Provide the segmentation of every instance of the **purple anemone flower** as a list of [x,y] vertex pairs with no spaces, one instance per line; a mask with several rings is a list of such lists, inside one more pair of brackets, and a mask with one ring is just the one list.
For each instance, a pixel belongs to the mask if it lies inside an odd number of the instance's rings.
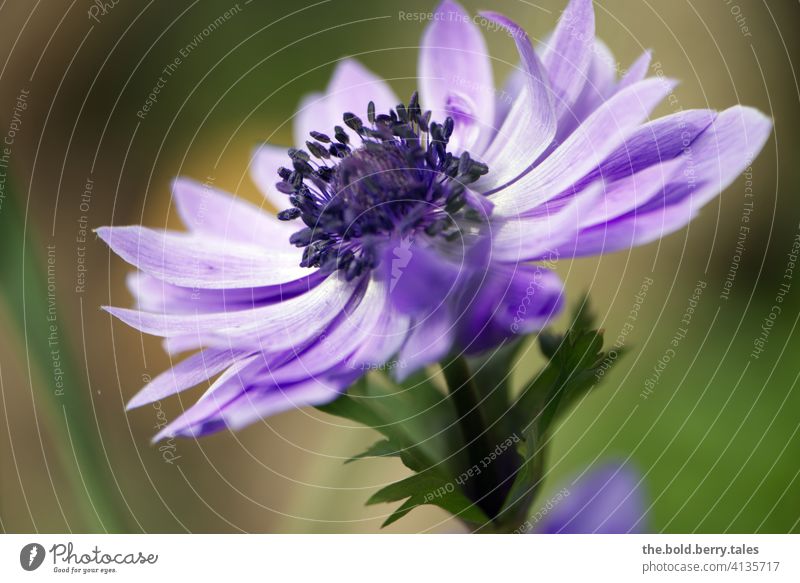
[[[133,408],[215,379],[205,394],[157,436],[197,436],[226,427],[235,429],[290,408],[328,403],[372,367],[386,367],[407,375],[452,353],[473,354],[540,329],[563,308],[563,285],[549,265],[553,260],[611,252],[645,244],[680,229],[749,165],[769,137],[771,121],[754,109],[738,106],[720,112],[704,109],[684,110],[650,121],[651,112],[676,86],[669,78],[647,78],[650,54],[645,52],[619,79],[609,49],[595,38],[592,1],[571,0],[553,34],[537,48],[518,24],[492,11],[472,19],[456,2],[444,0],[422,38],[417,94],[403,105],[386,83],[349,58],[340,62],[325,93],[305,97],[294,120],[296,148],[259,146],[252,161],[252,176],[279,217],[210,187],[179,178],[173,185],[173,200],[189,232],[167,232],[138,226],[100,228],[97,234],[120,256],[139,270],[128,281],[140,309],[105,308],[113,315],[144,333],[162,336],[169,353],[195,352],[145,387],[129,404]],[[494,87],[491,60],[477,22],[490,23],[515,43],[520,63],[501,91]]]
[[563,488],[541,505],[528,522],[531,526],[530,532],[542,534],[627,534],[644,532],[647,525],[647,512],[641,476],[629,466],[616,462],[608,462],[578,479],[571,485]]

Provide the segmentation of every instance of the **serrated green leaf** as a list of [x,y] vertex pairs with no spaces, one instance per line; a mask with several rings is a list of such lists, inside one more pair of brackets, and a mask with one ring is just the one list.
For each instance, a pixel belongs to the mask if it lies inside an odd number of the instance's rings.
[[366,504],[388,503],[404,500],[403,504],[390,515],[384,526],[400,519],[417,506],[429,504],[438,506],[466,520],[477,524],[489,520],[463,493],[454,479],[457,473],[450,468],[454,463],[457,442],[454,435],[458,432],[458,424],[452,408],[445,395],[437,389],[425,375],[420,374],[401,384],[397,384],[387,378],[374,375],[357,383],[344,395],[332,403],[318,408],[322,411],[366,425],[381,433],[385,437],[354,458],[397,455],[405,465],[416,473],[398,482],[389,485],[376,492]]
[[[471,387],[469,406],[461,406],[459,410],[480,411],[480,416],[470,416],[483,437],[491,442],[499,435],[522,435],[518,449],[511,451],[520,458],[513,478],[496,506],[488,505],[491,518],[470,500],[497,490],[475,481],[467,488],[453,477],[461,478],[464,461],[456,452],[463,450],[465,423],[455,418],[456,406],[423,373],[400,385],[385,377],[373,376],[358,383],[343,396],[320,410],[372,427],[385,437],[352,459],[398,455],[404,464],[416,473],[376,492],[366,504],[403,502],[386,520],[384,526],[397,521],[418,506],[428,504],[440,507],[468,522],[495,530],[510,530],[524,518],[543,480],[547,434],[556,418],[597,383],[597,370],[604,364],[602,331],[595,330],[588,304],[584,299],[565,334],[540,333],[539,338],[541,349],[550,362],[528,383],[513,404],[509,395],[509,377],[524,339],[507,345],[480,357],[461,361],[457,372],[443,364],[447,384],[459,391]],[[501,474],[492,487],[500,487],[507,474]]]
[[[502,522],[512,522],[529,508],[540,486],[544,474],[545,448],[548,433],[554,421],[583,395],[598,383],[598,370],[602,366],[605,355],[602,351],[603,339],[602,331],[594,330],[594,323],[588,308],[588,302],[584,299],[575,315],[572,323],[565,335],[540,334],[539,339],[542,352],[550,359],[545,368],[535,377],[527,383],[514,406],[515,419],[522,427],[523,440],[518,447],[518,452],[524,461],[516,473],[513,484],[498,518]],[[616,358],[609,366],[613,366],[620,358]]]
[[548,334],[540,334],[540,342],[541,350],[550,360],[546,368],[526,385],[514,407],[516,419],[524,425],[523,433],[527,431],[530,425],[535,421],[542,432],[546,432],[560,411],[565,410],[597,382],[597,369],[602,362],[603,333],[594,329],[594,321],[588,306],[588,299],[584,298],[580,303],[566,334],[559,336]]
[[357,460],[372,457],[399,457],[401,454],[389,440],[380,440],[361,453],[345,461],[345,465]]
[[524,433],[517,450],[523,460],[518,470],[511,488],[508,494],[504,505],[498,515],[499,520],[503,522],[513,522],[514,516],[524,518],[540,487],[543,480],[545,459],[544,438],[535,422],[528,431]]
[[450,463],[442,461],[448,459],[453,449],[452,435],[458,430],[455,416],[445,396],[423,375],[418,375],[401,384],[397,384],[384,377],[374,375],[363,379],[350,388],[347,393],[329,404],[319,407],[321,411],[351,420],[373,428],[385,437],[391,450],[397,452],[405,465],[416,472],[421,472],[434,466]]
[[420,506],[414,500],[413,498],[409,498],[400,506],[382,523],[381,527],[384,528],[404,517],[412,510]]
[[384,527],[404,516],[414,508],[424,505],[435,505],[445,510],[467,522],[478,525],[485,524],[489,520],[480,508],[467,498],[456,483],[435,470],[431,469],[386,486],[377,492],[367,501],[367,505],[400,501],[405,499],[405,502],[392,513],[383,524]]
[[384,487],[376,492],[367,500],[366,504],[371,505],[382,503],[395,502],[410,497],[421,495],[431,494],[440,488],[446,488],[449,479],[434,471],[427,471],[420,473],[414,474],[404,479]]
[[596,327],[595,324],[595,315],[591,307],[591,303],[589,299],[588,293],[584,293],[580,300],[576,304],[576,308],[573,314],[573,319],[569,329],[570,332],[574,330],[582,331],[591,330]]

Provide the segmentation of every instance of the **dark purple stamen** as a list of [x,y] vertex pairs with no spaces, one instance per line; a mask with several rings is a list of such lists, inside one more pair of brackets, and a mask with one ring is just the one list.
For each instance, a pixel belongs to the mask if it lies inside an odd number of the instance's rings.
[[422,112],[416,92],[407,106],[401,103],[387,114],[376,114],[373,101],[368,104],[367,125],[355,113],[343,113],[343,124],[360,138],[362,145],[355,147],[344,127],[336,126],[332,136],[314,131],[306,145],[308,150],[289,149],[291,168],[280,168],[278,190],[288,195],[292,208],[279,212],[278,217],[287,221],[300,218],[307,227],[291,236],[291,243],[304,249],[301,266],[318,267],[326,271],[343,270],[347,279],[352,279],[377,266],[380,257],[376,247],[380,240],[395,236],[402,237],[413,231],[423,231],[429,236],[453,237],[459,235],[455,219],[472,216],[464,208],[467,198],[464,188],[489,171],[486,165],[472,159],[467,152],[456,158],[446,150],[455,122],[449,117],[441,124],[431,121],[431,111]]

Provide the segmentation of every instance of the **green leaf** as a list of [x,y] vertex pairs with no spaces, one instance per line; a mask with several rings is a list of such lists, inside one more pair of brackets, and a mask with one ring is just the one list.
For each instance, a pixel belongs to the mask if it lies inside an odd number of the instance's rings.
[[581,299],[577,302],[576,307],[573,313],[573,321],[569,330],[587,331],[595,328],[595,322],[596,318],[594,313],[591,308],[591,303],[589,299],[588,293],[584,293]]
[[[550,360],[544,369],[527,383],[513,407],[515,422],[519,424],[523,438],[517,450],[523,460],[503,507],[498,516],[498,522],[513,524],[526,514],[541,485],[544,474],[547,435],[557,418],[599,382],[598,372],[604,363],[605,355],[602,351],[603,339],[602,331],[594,329],[595,323],[588,306],[588,301],[584,298],[576,312],[572,323],[565,334],[542,333],[539,337],[541,350]],[[613,366],[620,358],[616,359],[607,366]]]
[[384,487],[376,492],[367,500],[366,505],[395,502],[419,495],[425,496],[427,494],[432,493],[441,487],[445,487],[449,480],[437,472],[431,470],[415,474],[404,479]]
[[[384,526],[397,521],[418,506],[429,504],[437,506],[482,529],[510,531],[523,522],[543,480],[548,432],[557,418],[597,383],[599,369],[604,363],[602,331],[595,330],[587,300],[583,300],[564,334],[540,333],[539,340],[542,351],[550,362],[525,387],[513,403],[510,394],[510,376],[526,338],[509,343],[481,356],[459,361],[461,368],[443,364],[446,381],[459,392],[471,388],[469,406],[460,407],[467,411],[479,411],[480,416],[456,418],[459,393],[452,391],[449,398],[435,386],[424,373],[400,385],[385,376],[373,375],[361,380],[340,398],[320,410],[372,427],[385,437],[351,460],[372,457],[398,456],[414,474],[379,490],[368,500],[368,504],[403,502],[386,520]],[[463,469],[474,464],[464,453],[462,430],[467,431],[466,418],[477,419],[481,437],[493,444],[512,435],[521,435],[517,449],[510,452],[519,457],[506,472],[516,470],[510,481],[502,470],[499,475],[484,472],[486,483],[475,480],[466,485]],[[500,491],[496,506],[483,504],[485,511],[473,503],[472,499],[486,500],[485,493]],[[482,444],[487,452],[492,448]]]
[[464,520],[487,521],[486,517],[463,493],[454,479],[458,474],[453,468],[457,447],[456,434],[458,427],[456,418],[446,396],[433,385],[426,375],[420,374],[398,385],[386,376],[372,375],[361,380],[335,401],[318,409],[326,412],[371,427],[383,435],[385,439],[378,441],[366,450],[348,461],[369,457],[399,456],[404,464],[416,474],[379,490],[368,500],[367,504],[406,500],[385,522],[384,527],[401,518],[417,506],[428,504],[439,506],[457,515]]
[[[540,334],[540,349],[550,360],[547,366],[535,377],[527,383],[514,406],[514,413],[525,434],[534,421],[538,424],[540,432],[545,434],[558,415],[574,403],[597,383],[599,378],[598,372],[606,355],[602,352],[603,338],[602,331],[593,329],[595,324],[588,306],[588,299],[580,302],[572,323],[564,335],[557,335],[550,333]],[[612,365],[620,359],[616,359]]]
[[418,506],[428,504],[440,507],[466,522],[478,525],[484,525],[489,519],[475,504],[464,495],[457,483],[435,469],[430,469],[387,486],[378,491],[367,501],[368,505],[392,502],[406,499],[404,503],[393,512],[382,525],[384,527],[396,521]]
[[412,510],[418,507],[419,505],[413,498],[409,498],[400,506],[383,522],[381,527],[384,528],[404,517]]
[[524,519],[540,488],[544,476],[545,458],[544,437],[539,428],[535,422],[524,435],[518,447],[518,451],[523,461],[516,475],[503,507],[497,517],[500,522],[515,524]]
[[445,463],[453,449],[453,435],[457,430],[456,418],[445,396],[422,373],[401,384],[396,384],[387,377],[379,375],[371,375],[360,380],[343,395],[328,405],[320,406],[320,410],[370,427],[382,434],[387,440],[386,448],[398,454],[405,465],[416,472],[421,472],[431,467]]
[[345,464],[361,459],[372,457],[396,457],[400,456],[400,453],[389,440],[380,440],[361,453],[345,461]]

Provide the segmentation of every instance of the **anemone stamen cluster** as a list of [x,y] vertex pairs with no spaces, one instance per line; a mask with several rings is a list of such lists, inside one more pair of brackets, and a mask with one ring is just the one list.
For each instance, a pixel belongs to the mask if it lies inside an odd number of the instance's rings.
[[[450,116],[442,124],[431,120],[431,112],[422,110],[416,92],[407,105],[401,103],[386,114],[376,114],[374,102],[370,102],[367,109],[367,123],[350,111],[343,114],[344,127],[335,125],[333,136],[312,130],[305,149],[290,149],[291,168],[280,167],[278,189],[288,196],[292,207],[279,213],[278,218],[285,221],[300,219],[306,226],[291,236],[291,243],[304,249],[301,267],[318,267],[327,273],[342,269],[348,281],[379,265],[378,244],[388,238],[405,236],[422,231],[429,236],[453,237],[458,235],[457,218],[467,214],[467,187],[489,171],[486,165],[471,158],[467,151],[456,157],[446,149],[455,125]],[[351,132],[361,141],[357,146],[351,139]]]

